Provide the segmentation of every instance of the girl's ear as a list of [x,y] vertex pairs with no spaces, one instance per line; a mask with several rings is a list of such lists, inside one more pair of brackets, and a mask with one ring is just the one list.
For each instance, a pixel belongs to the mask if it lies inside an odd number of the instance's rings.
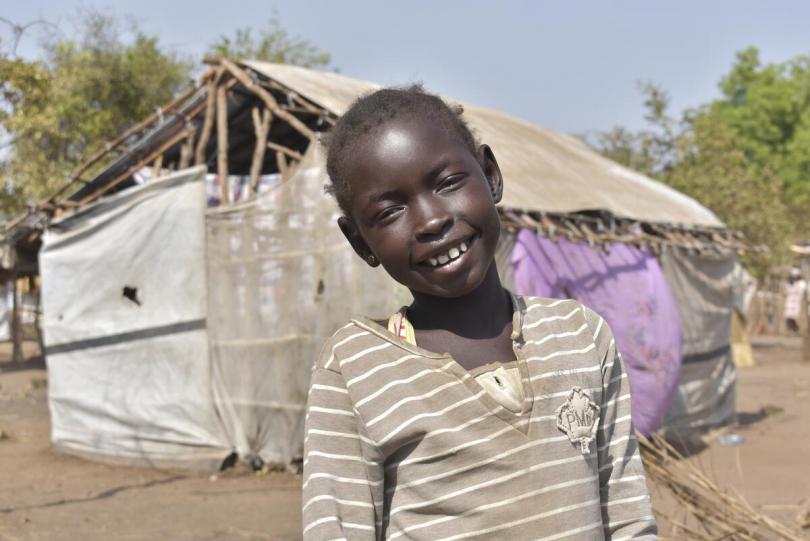
[[483,144],[479,146],[477,153],[477,158],[486,178],[489,184],[495,205],[501,201],[503,193],[503,178],[500,169],[493,152],[488,145]]
[[348,216],[342,216],[337,219],[338,226],[356,253],[360,257],[371,267],[376,267],[380,264],[378,259],[373,254],[360,233],[355,223]]

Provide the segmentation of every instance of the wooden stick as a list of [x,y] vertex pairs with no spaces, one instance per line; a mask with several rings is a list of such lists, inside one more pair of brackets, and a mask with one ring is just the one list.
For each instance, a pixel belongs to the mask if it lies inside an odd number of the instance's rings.
[[132,166],[126,171],[111,181],[78,202],[78,205],[83,205],[103,195],[130,177],[138,170],[155,159],[160,155],[183,139],[188,137],[190,129],[179,133],[170,139],[153,152]]
[[194,136],[196,132],[192,131],[189,136],[187,140],[181,147],[181,152],[179,165],[179,169],[184,169],[188,167],[191,161],[191,158],[194,151]]
[[251,112],[256,140],[251,166],[250,175],[250,188],[247,192],[248,196],[257,194],[261,171],[267,146],[267,138],[272,118],[272,114],[268,109],[264,109],[260,116],[258,108],[254,107]]
[[288,168],[285,156],[283,152],[277,150],[276,155],[276,160],[277,166],[281,175],[283,180],[287,174]]
[[12,280],[12,291],[13,299],[12,306],[11,325],[12,343],[13,341],[12,357],[15,364],[20,364],[24,361],[23,350],[22,329],[20,313],[18,275],[15,269]]
[[157,179],[161,174],[163,159],[163,155],[161,154],[155,159],[152,170],[152,176]]
[[281,152],[290,157],[294,159],[299,161],[303,159],[303,156],[298,152],[290,149],[282,145],[269,141],[267,143],[267,147],[278,152]]
[[231,61],[226,58],[220,58],[219,62],[226,70],[249,90],[258,96],[272,112],[276,116],[283,120],[310,140],[315,139],[315,133],[297,118],[280,108],[278,103],[275,99],[268,91],[258,84],[243,70]]
[[[48,198],[48,201],[52,201],[67,189],[85,172],[108,153],[115,149],[131,135],[140,131],[156,120],[159,112],[155,111],[140,122],[125,131],[98,151],[74,171],[68,178],[65,184],[58,189],[55,193]],[[181,103],[194,94],[201,87],[201,83],[192,87],[175,98],[162,108],[161,115],[174,109]],[[207,72],[202,79],[208,77],[210,72]]]
[[207,85],[206,110],[203,125],[201,129],[200,137],[197,144],[195,155],[195,165],[202,165],[205,161],[205,150],[209,141],[213,127],[216,102],[216,90],[217,86],[216,81],[212,78]]
[[221,204],[226,205],[229,203],[228,169],[228,124],[227,95],[226,88],[221,84],[217,89],[216,98],[217,96],[217,161],[218,181],[220,185],[221,197]]
[[261,82],[262,86],[269,86],[269,87],[284,93],[301,106],[310,112],[323,115],[327,122],[333,125],[335,122],[334,114],[327,110],[309,101],[296,92],[284,86],[273,80],[269,80]]

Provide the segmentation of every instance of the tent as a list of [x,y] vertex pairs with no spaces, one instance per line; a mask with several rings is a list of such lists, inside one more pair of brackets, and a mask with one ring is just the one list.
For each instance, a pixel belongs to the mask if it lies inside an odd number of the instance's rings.
[[[273,462],[289,464],[301,458],[303,411],[310,367],[323,340],[354,311],[382,318],[409,298],[406,292],[356,258],[333,224],[339,210],[322,191],[327,179],[319,138],[357,97],[377,85],[299,67],[217,58],[199,84],[114,140],[72,175],[59,192],[10,224],[5,239],[7,253],[39,253],[54,444],[63,450],[110,459],[166,464],[211,465],[234,453],[252,463]],[[707,209],[685,195],[601,157],[578,140],[489,109],[464,104],[466,116],[479,138],[493,146],[507,186],[500,211],[504,230],[496,259],[505,282],[519,292],[573,297],[596,306],[611,324],[626,358],[637,402],[633,419],[646,432],[666,422],[686,428],[723,420],[728,415],[696,397],[714,396],[733,407],[733,366],[726,363],[729,338],[724,269],[734,266],[734,250],[745,245]],[[704,314],[710,340],[690,335],[693,314]],[[218,194],[205,198],[205,177],[216,179]],[[700,368],[681,373],[680,363]]]

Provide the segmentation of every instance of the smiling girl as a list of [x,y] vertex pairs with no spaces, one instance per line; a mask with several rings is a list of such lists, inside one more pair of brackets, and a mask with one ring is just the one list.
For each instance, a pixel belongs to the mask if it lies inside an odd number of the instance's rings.
[[336,124],[328,140],[328,170],[334,194],[343,213],[338,225],[354,249],[371,267],[382,266],[391,277],[411,290],[414,301],[381,323],[358,316],[331,336],[314,368],[307,411],[304,470],[303,514],[305,539],[648,539],[656,539],[656,529],[630,417],[629,385],[609,327],[599,315],[574,301],[514,296],[502,286],[493,260],[501,229],[496,206],[503,192],[503,179],[492,149],[476,142],[460,111],[418,87],[382,90],[358,100]]

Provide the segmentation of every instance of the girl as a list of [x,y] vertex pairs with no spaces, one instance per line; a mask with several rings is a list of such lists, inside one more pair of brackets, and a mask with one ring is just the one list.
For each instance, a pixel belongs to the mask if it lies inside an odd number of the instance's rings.
[[358,100],[338,121],[329,137],[327,166],[333,192],[344,214],[337,223],[357,254],[371,266],[379,266],[413,293],[413,303],[382,323],[358,316],[329,339],[313,371],[307,414],[303,494],[304,539],[656,539],[656,530],[630,417],[629,385],[609,327],[599,315],[573,301],[514,296],[502,287],[493,259],[501,228],[495,205],[502,199],[503,179],[491,148],[477,144],[459,109],[416,87],[404,89],[383,89]]

